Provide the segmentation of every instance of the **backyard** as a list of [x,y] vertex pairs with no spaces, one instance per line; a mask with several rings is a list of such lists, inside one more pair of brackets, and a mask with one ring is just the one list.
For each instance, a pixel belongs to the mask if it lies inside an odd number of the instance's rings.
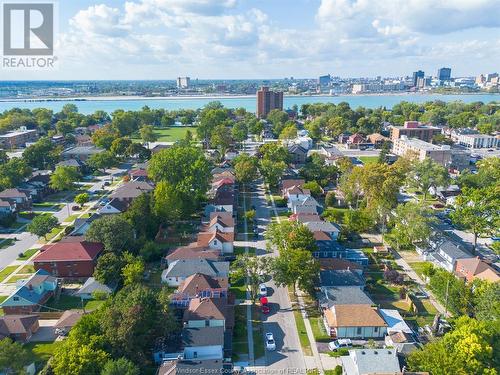
[[[194,137],[196,137],[196,127],[182,126],[184,127],[154,128],[154,134],[158,137],[157,140],[159,142],[174,142],[184,138],[187,131],[190,130]],[[132,138],[133,141],[138,142],[142,142],[140,136],[137,132]]]

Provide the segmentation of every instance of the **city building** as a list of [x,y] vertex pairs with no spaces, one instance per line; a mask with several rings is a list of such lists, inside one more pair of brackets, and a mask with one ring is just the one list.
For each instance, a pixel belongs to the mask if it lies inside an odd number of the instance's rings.
[[190,77],[178,77],[176,82],[178,90],[179,89],[185,89],[189,88],[190,84]]
[[439,68],[437,72],[437,78],[441,81],[449,81],[451,78],[451,68],[442,67],[444,68]]
[[469,148],[493,148],[499,146],[499,139],[494,136],[482,134],[460,134],[456,136],[458,144],[465,146]]
[[273,109],[283,110],[283,92],[279,91],[272,91],[266,86],[262,86],[260,90],[257,91],[257,117],[261,118],[265,118]]
[[418,80],[420,78],[424,78],[425,76],[425,75],[424,71],[420,70],[419,70],[415,72],[414,71],[412,76],[413,86],[417,86]]
[[409,138],[416,138],[422,140],[426,142],[431,142],[434,135],[441,134],[441,129],[430,125],[425,125],[417,121],[405,121],[403,126],[389,126],[391,140],[394,141],[402,137],[402,136],[406,136]]
[[329,74],[327,75],[321,76],[318,78],[318,82],[319,86],[328,86],[330,84],[331,80],[331,78]]
[[404,136],[401,138],[393,140],[393,147],[392,152],[399,156],[405,156],[409,154],[412,156],[417,156],[419,160],[423,160],[427,157],[444,166],[448,166],[451,164],[452,152],[450,146],[438,146],[418,139],[412,138],[411,139]]
[[38,139],[38,133],[36,129],[28,129],[23,126],[18,129],[14,131],[9,132],[5,134],[0,135],[0,147],[7,149],[12,149],[16,148],[25,147],[27,143],[36,142]]

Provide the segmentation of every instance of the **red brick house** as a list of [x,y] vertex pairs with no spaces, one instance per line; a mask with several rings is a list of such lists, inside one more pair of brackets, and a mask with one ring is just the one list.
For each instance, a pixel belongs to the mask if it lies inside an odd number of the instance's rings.
[[104,249],[103,244],[99,243],[83,241],[78,241],[74,242],[60,242],[42,247],[40,254],[33,259],[35,270],[42,269],[57,277],[80,278],[88,277],[92,276],[98,257]]

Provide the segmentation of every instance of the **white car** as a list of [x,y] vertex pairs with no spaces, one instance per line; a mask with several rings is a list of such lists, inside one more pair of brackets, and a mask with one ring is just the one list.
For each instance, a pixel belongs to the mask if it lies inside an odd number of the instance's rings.
[[259,295],[263,297],[267,296],[267,286],[264,284],[260,284],[259,287]]
[[272,351],[276,350],[276,344],[272,333],[268,332],[267,334],[266,332],[266,349],[270,351]]
[[347,348],[352,346],[352,343],[350,339],[337,339],[339,340],[335,340],[329,343],[328,346],[330,350],[335,351],[341,348]]

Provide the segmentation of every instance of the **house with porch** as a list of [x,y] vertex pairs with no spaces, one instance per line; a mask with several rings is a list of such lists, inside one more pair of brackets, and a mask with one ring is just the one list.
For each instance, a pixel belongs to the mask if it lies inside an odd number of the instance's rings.
[[200,273],[193,274],[180,284],[176,291],[171,296],[171,302],[175,307],[182,308],[186,308],[192,299],[197,298],[227,298],[229,285],[228,278],[221,277],[217,278],[205,275]]
[[382,317],[376,307],[373,307],[369,304],[348,304],[344,305],[334,305],[330,308],[323,310],[323,321],[326,330],[332,338],[370,339],[371,338],[383,338],[387,332],[387,324]]

